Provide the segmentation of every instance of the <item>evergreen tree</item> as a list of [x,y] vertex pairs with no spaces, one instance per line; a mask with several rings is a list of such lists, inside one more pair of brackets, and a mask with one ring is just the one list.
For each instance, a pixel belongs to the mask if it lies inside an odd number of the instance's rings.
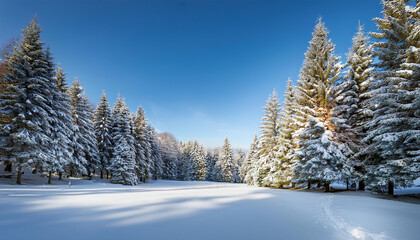
[[8,73],[3,77],[2,86],[3,91],[0,95],[0,115],[5,117],[1,125],[2,133],[1,150],[1,158],[13,162],[18,173],[17,182],[20,185],[22,171],[26,168],[37,165],[37,163],[45,161],[52,156],[49,147],[51,143],[50,135],[52,127],[50,123],[54,121],[53,117],[50,114],[52,110],[49,102],[51,99],[51,90],[54,86],[49,74],[43,43],[40,39],[41,29],[35,17],[31,22],[23,31],[21,41],[7,60],[8,64]]
[[289,185],[292,179],[293,175],[293,167],[295,164],[294,159],[295,149],[297,144],[294,144],[293,133],[296,129],[296,123],[294,118],[296,112],[294,91],[291,80],[288,78],[288,83],[282,110],[279,117],[279,133],[277,150],[276,154],[276,158],[272,161],[271,166],[269,172],[263,181],[265,182],[265,185],[273,187],[281,187],[284,185]]
[[51,156],[38,164],[41,169],[48,171],[49,175],[48,183],[51,184],[51,176],[52,172],[59,173],[60,180],[65,167],[71,160],[73,152],[73,145],[71,137],[73,133],[72,117],[70,111],[70,99],[68,95],[64,90],[65,86],[61,85],[61,90],[58,83],[59,79],[63,85],[65,82],[65,78],[61,68],[55,74],[55,66],[49,49],[47,48],[45,52],[45,61],[48,67],[47,74],[49,80],[53,83],[50,89],[50,98],[48,102],[51,109],[50,116],[51,116],[50,120],[51,130],[50,134],[51,140],[49,150]]
[[218,181],[225,182],[232,182],[233,180],[232,166],[233,158],[233,152],[231,146],[227,137],[226,137],[224,141],[224,145],[222,147],[220,152],[218,161],[217,161],[216,165],[219,171],[218,176],[216,177]]
[[[310,45],[305,55],[305,59],[298,82],[295,115],[297,130],[294,135],[298,140],[299,153],[294,155],[297,157],[294,170],[295,176],[295,180],[301,182],[307,181],[309,185],[313,181],[318,181],[325,184],[328,187],[329,182],[335,178],[331,176],[339,176],[347,172],[344,168],[342,173],[338,166],[343,166],[348,159],[342,158],[343,153],[329,153],[333,145],[335,150],[341,149],[331,142],[334,137],[332,133],[331,114],[333,106],[332,102],[334,94],[334,84],[338,80],[342,67],[338,61],[340,58],[334,55],[335,46],[328,37],[329,32],[320,18],[312,34],[313,38],[309,43]],[[313,163],[323,165],[307,168],[308,157],[315,156],[321,153],[328,153],[332,156],[340,156],[340,158],[331,160],[328,154],[324,158],[314,159]],[[311,144],[314,144],[322,149],[313,150]],[[335,171],[337,172],[326,174],[322,174],[326,171]],[[322,172],[318,173],[312,170],[317,169]],[[330,165],[335,163],[337,166]],[[312,136],[309,134],[317,134]]]
[[332,139],[332,133],[325,127],[323,123],[318,121],[315,117],[309,120],[309,121],[304,131],[300,135],[300,149],[296,154],[299,159],[299,163],[295,168],[295,178],[296,182],[308,182],[308,188],[312,182],[317,182],[324,185],[326,191],[329,191],[329,184],[334,181],[341,180],[350,174],[349,168],[346,164],[347,158],[341,151],[339,147]]
[[158,138],[153,127],[149,124],[148,124],[146,130],[147,128],[147,132],[150,146],[151,159],[151,168],[152,166],[151,172],[154,179],[156,180],[161,178],[163,174],[163,167],[164,167],[161,155],[161,151],[158,142]]
[[382,189],[388,186],[388,193],[393,194],[394,186],[410,186],[415,178],[419,176],[419,167],[420,137],[419,133],[420,127],[418,98],[419,84],[418,78],[419,42],[419,20],[418,13],[419,5],[414,6],[408,1],[387,0],[382,2],[383,6],[383,17],[374,19],[380,32],[371,35],[379,41],[374,43],[374,53],[379,59],[374,73],[375,79],[373,83],[371,94],[376,95],[370,102],[373,112],[373,118],[367,125],[369,129],[369,133],[364,140],[369,145],[364,151],[368,157],[365,162],[367,171],[366,178],[373,189]]
[[107,99],[105,92],[103,92],[100,99],[100,102],[95,110],[94,115],[94,127],[96,138],[98,145],[99,158],[100,162],[101,180],[103,176],[104,171],[108,172],[108,169],[110,165],[110,161],[112,157],[112,153],[113,149],[111,132],[112,133],[111,123],[112,123],[110,106]]
[[196,170],[197,172],[197,178],[196,180],[200,181],[204,181],[207,174],[206,163],[206,158],[205,160],[206,152],[203,146],[202,146],[196,141],[194,141],[193,155],[193,159],[197,168]]
[[233,182],[238,183],[244,182],[240,172],[241,171],[240,169],[243,164],[244,160],[245,162],[246,155],[240,148],[236,154],[234,154],[233,164]]
[[77,174],[87,174],[90,178],[90,175],[98,164],[98,152],[97,145],[93,123],[93,107],[90,105],[86,96],[83,92],[83,88],[77,78],[73,83],[72,87],[69,89],[71,112],[73,119],[74,130],[73,143],[73,158],[68,167],[68,171],[70,176]]
[[264,108],[264,114],[261,121],[260,132],[260,145],[258,156],[259,159],[257,164],[256,173],[258,177],[254,179],[257,180],[257,184],[260,186],[269,186],[270,180],[269,178],[265,179],[269,173],[274,163],[279,161],[277,153],[279,145],[279,135],[280,127],[279,123],[280,107],[279,102],[276,91],[274,89],[272,94],[267,101],[266,105]]
[[172,134],[165,132],[166,133],[161,133],[157,136],[159,136],[160,149],[161,149],[163,163],[164,165],[162,178],[166,179],[175,180],[177,179],[177,170],[179,154],[179,149],[178,142]]
[[[349,164],[354,170],[352,175],[354,180],[360,180],[365,173],[362,162],[363,156],[357,155],[364,146],[362,139],[365,135],[366,130],[365,127],[366,123],[371,118],[372,113],[368,105],[369,97],[369,85],[372,80],[371,74],[373,69],[372,65],[373,59],[372,52],[372,48],[369,42],[369,38],[363,31],[363,27],[359,26],[358,32],[353,39],[353,44],[348,56],[346,65],[348,69],[343,81],[335,88],[335,98],[333,102],[334,106],[332,112],[331,122],[333,126],[334,130],[335,141],[342,143],[344,148],[344,154],[349,158]],[[363,189],[364,182],[359,181],[359,188]]]
[[257,135],[255,133],[254,138],[252,143],[251,143],[249,152],[246,157],[246,158],[243,163],[241,169],[241,173],[243,176],[244,182],[245,182],[250,185],[254,185],[254,183],[253,179],[257,161],[258,161],[258,153],[259,151],[258,146],[259,144]]
[[150,144],[149,135],[147,131],[147,121],[143,107],[139,106],[135,115],[133,119],[133,134],[135,142],[136,158],[136,171],[139,178],[142,182],[145,182],[152,177],[151,174],[152,170],[151,153],[151,148]]
[[125,102],[121,97],[118,97],[113,109],[112,114],[113,123],[112,124],[112,135],[113,149],[111,162],[110,171],[112,175],[112,182],[127,185],[134,185],[138,183],[138,178],[135,169],[136,162],[135,155],[134,139],[131,133],[130,120],[130,114]]
[[215,171],[215,166],[218,159],[218,156],[219,154],[217,149],[212,150],[214,151],[207,151],[205,158],[206,158],[206,176],[205,180],[208,181],[215,181],[214,173]]

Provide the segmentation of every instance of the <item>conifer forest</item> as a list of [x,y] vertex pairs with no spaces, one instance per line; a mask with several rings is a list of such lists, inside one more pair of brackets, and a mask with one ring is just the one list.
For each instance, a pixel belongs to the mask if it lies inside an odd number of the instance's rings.
[[259,129],[246,129],[256,133],[247,149],[238,149],[227,133],[223,134],[224,141],[219,141],[219,147],[211,147],[194,139],[180,141],[176,135],[154,126],[148,117],[149,102],[130,107],[123,91],[117,96],[109,96],[99,80],[96,87],[103,92],[98,100],[89,98],[84,87],[84,75],[70,80],[66,67],[54,53],[54,47],[44,33],[42,14],[36,16],[21,30],[21,35],[0,45],[0,239],[272,239],[420,239],[420,35],[420,0],[384,0],[376,2],[381,10],[373,20],[376,31],[368,31],[362,22],[353,26],[354,34],[347,55],[339,56],[328,26],[330,22],[321,16],[313,20],[312,34],[304,52],[295,53],[302,62],[298,77],[277,80],[286,83],[284,91],[279,92],[272,87],[260,114]]

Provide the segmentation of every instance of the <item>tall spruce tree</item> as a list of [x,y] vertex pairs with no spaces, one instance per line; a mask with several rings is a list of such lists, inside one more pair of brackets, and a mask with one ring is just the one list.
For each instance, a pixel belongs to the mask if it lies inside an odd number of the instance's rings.
[[[341,149],[335,143],[331,142],[334,137],[330,120],[333,106],[332,102],[334,91],[334,84],[338,79],[341,72],[342,66],[339,62],[340,57],[335,56],[334,52],[335,46],[328,37],[329,32],[320,18],[315,27],[305,58],[298,82],[296,104],[296,118],[297,130],[294,135],[298,140],[299,152],[294,155],[297,157],[296,165],[294,170],[295,176],[295,180],[299,182],[308,182],[308,186],[313,181],[325,184],[327,191],[329,188],[329,183],[338,177],[348,173],[348,169],[340,169],[339,166],[344,166],[347,159],[342,157],[343,153],[334,153],[330,152]],[[312,156],[319,157],[312,163],[320,165],[308,168]],[[319,148],[314,152],[313,146],[309,143],[315,144]],[[331,159],[330,156],[341,156],[337,159]],[[319,172],[312,171],[315,167]],[[330,171],[334,171],[334,173],[325,173]],[[328,154],[323,157],[322,153]]]
[[127,185],[134,185],[138,183],[138,178],[135,169],[136,162],[135,155],[136,153],[134,143],[134,139],[131,133],[130,118],[130,114],[125,102],[121,97],[118,97],[112,111],[112,135],[113,149],[111,162],[110,171],[112,175],[112,182]]
[[37,163],[44,161],[51,157],[51,152],[49,148],[51,144],[51,140],[50,135],[52,127],[50,123],[54,121],[53,117],[50,114],[52,110],[49,102],[51,99],[51,89],[55,87],[50,78],[49,69],[45,54],[44,44],[40,39],[41,29],[35,17],[28,26],[23,31],[21,41],[7,60],[8,64],[8,73],[3,77],[2,86],[3,91],[0,95],[0,116],[8,116],[3,119],[1,126],[2,132],[2,143],[1,159],[7,159],[15,164],[17,172],[17,183],[21,185],[21,176],[24,169],[32,166],[36,167]]
[[388,188],[388,193],[393,194],[395,185],[404,187],[412,185],[412,180],[419,176],[420,126],[418,111],[418,91],[419,86],[418,75],[418,56],[419,40],[418,13],[419,5],[415,6],[409,1],[386,0],[382,2],[383,8],[383,17],[374,19],[377,24],[379,32],[371,34],[378,41],[373,44],[375,56],[379,59],[374,74],[375,80],[372,84],[372,92],[375,96],[370,102],[373,112],[373,118],[368,124],[369,132],[364,141],[369,145],[364,151],[368,157],[366,161],[367,169],[366,179],[374,190]]
[[105,171],[108,173],[108,169],[110,165],[110,161],[112,157],[113,146],[112,143],[112,127],[111,125],[112,123],[110,106],[107,99],[105,92],[103,92],[100,99],[100,102],[95,110],[94,115],[94,126],[95,134],[98,145],[98,152],[100,164],[99,165],[101,173],[101,180]]
[[359,26],[358,32],[353,38],[353,44],[347,56],[347,72],[341,83],[336,87],[331,120],[334,130],[335,141],[342,143],[344,153],[348,158],[348,164],[352,167],[353,173],[351,178],[356,181],[359,181],[359,189],[364,189],[364,184],[361,180],[365,173],[363,161],[364,157],[358,154],[364,146],[362,140],[366,132],[366,124],[372,116],[372,112],[368,104],[370,98],[369,89],[370,82],[372,81],[372,65],[373,59],[372,48],[368,37],[364,32],[362,26]]

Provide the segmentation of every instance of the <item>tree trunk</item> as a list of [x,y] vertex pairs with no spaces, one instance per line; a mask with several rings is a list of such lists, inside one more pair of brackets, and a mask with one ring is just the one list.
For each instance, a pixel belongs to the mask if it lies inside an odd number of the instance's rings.
[[331,191],[330,190],[329,187],[330,185],[331,184],[327,183],[323,186],[325,187],[324,191],[327,192]]
[[12,170],[12,163],[10,162],[8,162],[5,167],[4,170],[4,171],[9,172],[13,171]]
[[295,189],[296,185],[293,181],[292,186],[293,189],[294,187]]
[[349,190],[349,180],[346,180],[346,190]]
[[100,174],[100,178],[103,179],[103,170],[101,168]]
[[20,185],[21,184],[21,180],[22,172],[21,170],[18,170],[17,181],[16,183]]
[[362,180],[360,181],[359,182],[359,186],[358,190],[360,190],[364,191],[365,189],[365,184],[363,180]]
[[62,172],[60,172],[59,175],[59,180],[62,180]]
[[309,180],[308,183],[307,188],[310,189],[311,187],[311,182]]
[[106,179],[109,179],[109,171],[107,169],[106,174]]
[[52,184],[51,183],[52,174],[51,171],[49,171],[48,178],[48,184]]
[[394,183],[391,181],[389,181],[388,184],[388,194],[393,195],[394,195]]

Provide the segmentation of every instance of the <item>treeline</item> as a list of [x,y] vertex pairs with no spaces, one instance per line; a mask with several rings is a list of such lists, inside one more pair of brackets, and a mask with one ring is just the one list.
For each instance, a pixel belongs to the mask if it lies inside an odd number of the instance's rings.
[[347,188],[356,188],[363,189],[367,186],[374,190],[386,190],[393,195],[394,188],[411,186],[414,179],[420,177],[420,1],[384,0],[383,4],[382,18],[374,18],[379,31],[369,34],[377,41],[372,41],[360,25],[355,36],[345,64],[341,64],[340,59],[334,52],[335,46],[328,37],[329,32],[320,18],[313,32],[297,84],[293,86],[289,78],[284,101],[281,108],[275,90],[267,102],[261,124],[260,135],[255,137],[243,167],[246,173],[245,180],[248,184],[260,186],[280,188],[297,184],[307,184],[309,189],[313,183],[323,187],[329,192],[329,184],[335,181],[347,181]]
[[244,176],[241,172],[240,166],[242,166],[245,159],[246,155],[242,150],[238,150],[235,154],[230,144],[228,138],[225,138],[224,143],[222,147],[209,150],[196,141],[180,142],[177,141],[174,136],[168,133],[161,133],[159,136],[159,141],[164,165],[162,178],[165,179],[191,181],[203,181],[232,182],[241,183]]
[[17,183],[21,184],[24,170],[35,173],[39,171],[48,173],[48,183],[51,183],[52,174],[58,174],[60,181],[63,175],[67,177],[79,176],[90,179],[95,172],[102,178],[110,178],[113,183],[132,185],[152,179],[201,180],[240,182],[239,168],[246,155],[240,150],[235,156],[226,137],[222,150],[208,151],[196,141],[180,143],[169,133],[156,134],[154,129],[147,120],[143,109],[140,105],[135,114],[131,114],[123,98],[118,97],[112,109],[104,91],[96,108],[91,105],[77,78],[69,88],[64,70],[60,66],[56,68],[51,52],[40,39],[41,29],[35,18],[23,31],[21,40],[14,39],[2,49],[0,67],[0,163],[4,163],[6,171],[17,173]]

